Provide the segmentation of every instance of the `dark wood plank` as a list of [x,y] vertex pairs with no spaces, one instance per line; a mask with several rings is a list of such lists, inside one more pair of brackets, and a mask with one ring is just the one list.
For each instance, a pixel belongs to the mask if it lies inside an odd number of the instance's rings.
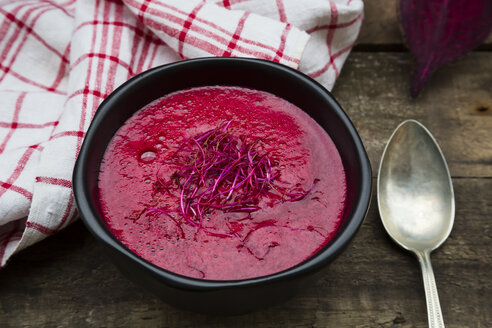
[[[0,326],[137,326],[148,325],[176,327],[206,326],[211,327],[284,327],[288,326],[309,327],[426,327],[424,294],[416,261],[393,245],[382,230],[374,201],[371,211],[355,241],[333,266],[325,277],[293,300],[271,309],[240,317],[224,318],[191,314],[174,309],[128,281],[103,256],[101,249],[79,223],[14,257],[10,264],[0,272]],[[492,54],[474,53],[439,73],[418,100],[410,100],[407,91],[411,59],[407,53],[352,53],[334,92],[357,126],[366,145],[375,171],[385,142],[396,125],[405,118],[417,118],[429,127],[440,143],[455,177],[483,177],[454,179],[457,202],[456,226],[450,239],[433,257],[447,327],[492,327],[489,301],[492,296],[491,277],[492,268],[490,222],[491,203],[488,193],[492,187],[490,138],[492,101],[490,69]]]
[[416,119],[426,125],[436,138],[448,162],[452,176],[459,177],[492,177],[492,142],[491,138],[492,126],[492,52],[475,52],[469,54],[459,61],[437,72],[417,99],[411,99],[409,94],[410,76],[412,69],[412,59],[410,53],[362,53],[354,52],[350,56],[335,87],[333,92],[356,126],[367,149],[373,168],[374,175],[376,175],[384,145],[396,126],[405,119]]
[[[102,327],[106,326],[215,327],[427,327],[423,287],[417,262],[413,257],[396,247],[386,235],[380,222],[374,199],[373,206],[361,229],[351,245],[331,267],[328,273],[294,299],[264,311],[236,317],[221,317],[193,314],[172,308],[130,282],[118,272],[101,252],[101,248],[79,222],[62,232],[15,256],[6,268],[0,271],[0,327],[18,327],[63,326],[68,327],[91,326]],[[492,327],[490,303],[492,296],[492,246],[490,214],[492,210],[492,203],[486,195],[492,188],[492,179],[454,178],[457,207],[455,227],[449,240],[432,257],[444,315],[448,327]]]
[[[352,244],[333,265],[329,273],[293,300],[264,311],[242,316],[225,318],[191,314],[170,307],[126,279],[110,264],[98,245],[79,222],[61,233],[15,256],[6,268],[0,271],[0,327],[78,326],[251,327],[426,327],[424,293],[417,263],[413,258],[396,247],[386,236],[380,223],[375,201],[362,228]],[[456,224],[450,240],[432,256],[447,327],[492,327],[490,300],[492,296],[492,244],[490,215],[492,208],[489,192],[492,188],[492,143],[489,138],[492,127],[492,53],[476,52],[440,71],[418,99],[412,101],[408,94],[411,58],[409,53],[354,53],[350,57],[335,88],[334,93],[357,127],[367,148],[375,174],[385,142],[398,123],[407,118],[416,118],[426,125],[437,138],[449,163],[454,179],[457,204]]]
[[[398,16],[398,6],[399,0],[389,0],[385,1],[375,0],[364,0],[365,10],[365,14],[362,28],[357,43],[357,49],[370,50],[400,50],[405,49]],[[492,33],[478,49],[488,50],[492,50]]]

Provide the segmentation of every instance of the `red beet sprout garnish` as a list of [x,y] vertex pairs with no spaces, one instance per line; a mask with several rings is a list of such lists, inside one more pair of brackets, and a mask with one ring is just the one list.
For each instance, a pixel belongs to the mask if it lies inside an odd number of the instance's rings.
[[[171,177],[171,181],[178,187],[180,194],[179,208],[183,217],[189,224],[210,234],[225,237],[234,237],[234,234],[214,231],[203,227],[203,221],[206,215],[214,211],[251,213],[260,210],[259,202],[263,197],[292,201],[297,201],[302,199],[311,192],[312,187],[307,191],[288,191],[283,187],[278,186],[275,180],[279,175],[278,170],[274,170],[268,152],[261,152],[259,145],[260,141],[249,142],[245,139],[232,135],[229,131],[232,120],[219,124],[216,128],[185,140],[179,147],[175,154],[171,164],[179,167]],[[172,183],[163,181],[158,176],[158,180],[165,189],[169,188]]]

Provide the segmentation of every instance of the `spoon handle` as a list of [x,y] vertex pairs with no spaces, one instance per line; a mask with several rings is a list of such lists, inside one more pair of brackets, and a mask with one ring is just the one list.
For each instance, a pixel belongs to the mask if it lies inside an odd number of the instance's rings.
[[421,266],[425,290],[428,318],[429,328],[445,328],[441,310],[438,294],[433,271],[430,258],[430,252],[418,252],[416,253]]

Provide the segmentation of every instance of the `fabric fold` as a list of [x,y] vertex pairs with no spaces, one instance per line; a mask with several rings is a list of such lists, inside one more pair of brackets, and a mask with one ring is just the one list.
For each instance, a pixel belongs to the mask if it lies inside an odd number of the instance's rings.
[[133,13],[161,39],[179,55],[181,59],[211,56],[249,57],[275,61],[294,68],[298,67],[303,51],[309,38],[307,33],[289,24],[242,10],[230,10],[202,0],[190,0],[185,2],[178,0],[157,1],[133,0],[124,0],[124,2]]
[[331,89],[358,35],[363,15],[363,4],[361,0],[308,0],[304,1],[290,0],[187,0],[68,0],[34,1],[15,0],[0,4],[0,266],[4,265],[13,254],[59,231],[78,218],[73,195],[71,178],[75,161],[92,118],[102,100],[116,88],[134,75],[150,68],[184,59],[208,56],[232,56],[258,58],[275,61],[300,70]]

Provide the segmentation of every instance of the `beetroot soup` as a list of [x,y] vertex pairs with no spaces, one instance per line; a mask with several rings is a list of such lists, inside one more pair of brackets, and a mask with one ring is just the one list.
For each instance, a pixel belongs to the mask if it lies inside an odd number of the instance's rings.
[[346,181],[341,159],[331,139],[317,123],[296,106],[272,94],[247,88],[216,86],[189,89],[168,95],[155,101],[136,113],[117,131],[106,151],[100,168],[99,181],[100,200],[106,225],[123,244],[144,259],[167,270],[190,277],[213,280],[234,280],[269,275],[289,268],[311,257],[334,236],[342,220],[346,194]]

